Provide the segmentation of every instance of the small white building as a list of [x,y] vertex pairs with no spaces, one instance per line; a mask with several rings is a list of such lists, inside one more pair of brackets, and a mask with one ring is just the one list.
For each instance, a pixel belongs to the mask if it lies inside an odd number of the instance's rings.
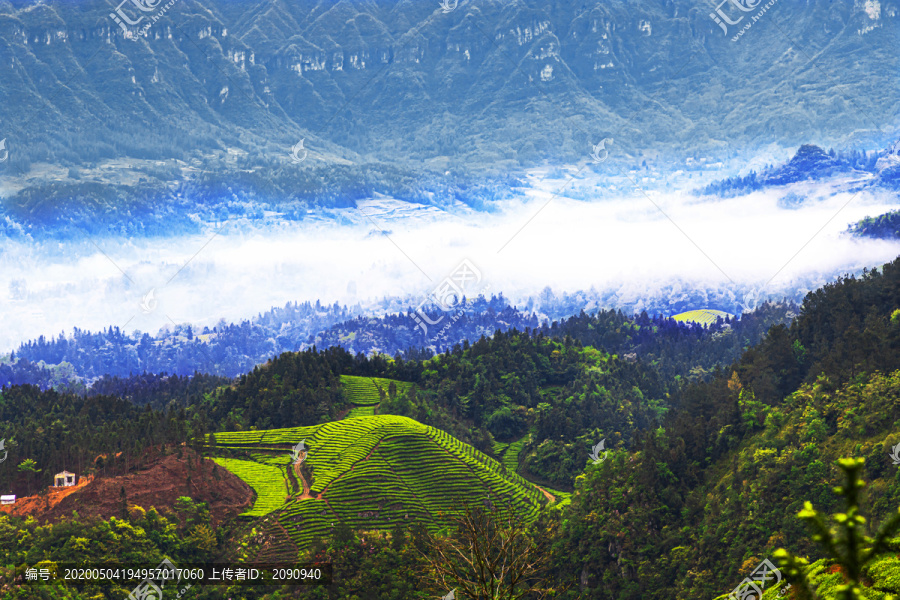
[[64,470],[63,472],[56,474],[54,480],[55,480],[54,487],[65,487],[74,486],[76,483],[76,474],[68,472]]
[[0,498],[0,504],[4,505],[8,505],[15,504],[16,499],[16,495],[2,495]]

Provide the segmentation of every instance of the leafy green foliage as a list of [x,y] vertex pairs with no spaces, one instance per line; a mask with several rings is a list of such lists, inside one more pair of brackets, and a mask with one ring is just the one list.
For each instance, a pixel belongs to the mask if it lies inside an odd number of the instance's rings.
[[[512,331],[506,333],[498,332],[490,339],[486,338],[423,362],[416,400],[424,405],[459,417],[472,424],[470,436],[476,438],[478,429],[493,430],[510,440],[522,435],[526,427],[533,428],[533,439],[524,449],[523,471],[557,486],[568,487],[583,467],[585,451],[605,436],[618,446],[628,446],[639,429],[655,426],[665,410],[673,384],[666,384],[653,370],[642,364],[622,360],[595,349],[582,347],[570,338],[555,340],[544,335]],[[587,432],[601,436],[589,445],[581,438]],[[492,441],[479,444],[479,449],[490,452],[494,446]]]
[[630,318],[620,311],[600,310],[593,314],[582,313],[554,323],[541,329],[545,334],[560,338],[570,336],[585,346],[592,346],[618,356],[639,360],[651,366],[666,380],[678,379],[707,380],[713,376],[717,367],[727,367],[740,358],[746,349],[759,343],[773,325],[789,324],[800,310],[793,302],[765,303],[750,312],[744,312],[738,320],[724,315],[706,327],[694,322],[679,322],[675,317],[649,316],[645,313]]
[[251,428],[265,429],[280,426],[319,423],[336,418],[346,402],[339,374],[352,365],[352,357],[340,348],[332,348],[320,353],[314,348],[303,352],[282,354],[239,378],[234,386],[221,388],[214,397],[207,397],[198,409],[209,415],[212,421],[221,424],[227,430]]
[[[4,557],[4,565],[16,565],[16,573],[24,577],[24,565],[32,566],[42,562],[89,566],[103,564],[127,566],[157,564],[166,556],[177,564],[208,561],[222,551],[221,539],[211,526],[206,505],[183,496],[175,506],[173,515],[165,516],[153,508],[146,510],[132,506],[127,519],[114,517],[107,520],[82,517],[75,513],[55,524],[41,524],[33,518],[12,517],[0,512],[0,552]],[[92,598],[126,597],[130,589],[118,584],[105,583],[63,584],[45,588],[14,582],[12,573],[0,568],[0,584],[4,591],[4,597],[17,599],[58,597],[85,600]],[[219,533],[224,537],[230,531],[220,528]]]
[[[844,485],[834,488],[835,493],[842,496],[846,503],[846,511],[833,515],[831,525],[825,515],[814,509],[810,502],[806,502],[798,517],[806,522],[812,531],[812,540],[819,544],[840,569],[847,581],[834,590],[834,597],[840,600],[859,600],[868,596],[863,589],[863,578],[869,566],[880,555],[900,549],[900,545],[891,539],[900,529],[900,507],[895,513],[878,531],[874,538],[867,535],[866,519],[860,514],[860,493],[865,486],[859,475],[865,459],[840,459],[838,464],[845,477]],[[817,600],[821,597],[804,574],[804,567],[808,566],[808,561],[780,548],[774,555],[784,567],[786,575],[798,584],[800,600]],[[887,596],[885,600],[893,600],[893,596]]]
[[873,518],[888,518],[900,504],[900,476],[888,458],[900,419],[900,333],[889,324],[900,282],[900,260],[860,277],[842,279],[808,295],[799,316],[789,328],[774,326],[761,344],[748,350],[732,368],[705,383],[694,383],[679,391],[659,431],[643,431],[630,456],[614,453],[598,466],[589,465],[583,477],[576,478],[576,490],[564,519],[558,549],[562,572],[579,575],[582,598],[616,598],[711,597],[735,586],[741,566],[786,545],[799,554],[816,552],[793,517],[808,499],[826,510],[836,508],[828,487],[836,482],[828,464],[842,456],[866,457],[872,483],[867,492]]
[[[18,478],[17,487],[36,474],[15,469],[29,457],[45,476],[73,461],[93,459],[70,448],[110,451],[122,444],[124,457],[135,461],[152,440],[195,445],[217,424],[204,449],[263,475],[260,490],[274,481],[293,497],[268,514],[267,529],[286,551],[333,555],[378,569],[414,567],[399,524],[413,521],[426,529],[410,535],[438,535],[462,498],[509,505],[524,520],[559,519],[559,532],[552,534],[551,566],[560,597],[628,600],[715,596],[734,587],[748,567],[783,546],[810,563],[805,572],[822,598],[834,597],[848,582],[808,538],[794,515],[809,501],[823,512],[838,508],[829,488],[838,481],[829,464],[841,456],[864,457],[869,484],[859,495],[875,520],[889,519],[900,505],[900,472],[888,459],[900,420],[900,330],[894,323],[900,284],[900,260],[859,277],[842,279],[810,294],[791,326],[778,325],[728,369],[715,369],[685,385],[660,373],[653,364],[583,345],[576,336],[551,337],[542,331],[502,332],[423,360],[356,356],[335,349],[283,355],[224,388],[217,388],[181,409],[139,409],[112,397],[86,398],[21,386],[4,390],[0,403],[11,460],[0,465],[0,473]],[[860,589],[875,600],[897,590],[900,574],[894,557],[857,555]],[[203,523],[202,511],[178,501],[183,555],[212,556],[222,538]],[[330,589],[309,591],[313,597],[360,596],[369,580],[387,597],[386,570],[370,577],[347,566],[348,581]],[[303,438],[310,449],[299,476],[285,471],[287,451]],[[574,493],[545,510],[546,498],[525,476]],[[353,405],[353,397],[379,409],[379,415],[333,420]],[[590,340],[591,325],[610,315],[586,316],[566,325]],[[841,560],[849,560],[848,535],[828,532]],[[588,451],[603,438],[610,453],[599,465],[588,460]],[[656,326],[639,318],[621,325],[626,340],[639,328]],[[109,463],[95,468],[129,470],[109,453]],[[861,530],[858,514],[847,509],[844,521]],[[610,327],[594,329],[600,339],[618,334]],[[862,533],[851,545],[873,548]],[[409,591],[413,577],[403,575],[400,588]],[[48,439],[65,441],[65,448],[48,448]],[[28,531],[14,539],[30,549]],[[423,416],[421,422],[389,412]],[[311,497],[298,497],[305,481]]]

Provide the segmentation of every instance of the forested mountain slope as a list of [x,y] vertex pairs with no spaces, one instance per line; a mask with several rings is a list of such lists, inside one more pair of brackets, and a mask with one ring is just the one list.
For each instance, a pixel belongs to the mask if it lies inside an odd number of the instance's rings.
[[846,278],[809,294],[791,327],[775,327],[761,344],[749,350],[736,365],[709,382],[689,386],[671,409],[661,429],[646,432],[635,454],[619,453],[579,478],[564,525],[560,553],[565,571],[580,572],[583,597],[608,598],[710,597],[736,586],[752,567],[780,546],[811,553],[801,523],[793,517],[806,499],[825,509],[836,508],[829,487],[838,482],[833,460],[842,456],[866,457],[865,479],[872,481],[864,500],[876,523],[900,505],[900,473],[890,456],[900,418],[900,261],[895,261],[860,278]]

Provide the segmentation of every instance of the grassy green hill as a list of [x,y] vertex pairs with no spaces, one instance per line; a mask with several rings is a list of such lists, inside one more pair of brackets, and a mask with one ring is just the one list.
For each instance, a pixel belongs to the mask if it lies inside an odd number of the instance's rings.
[[[301,549],[316,537],[330,532],[335,524],[342,521],[355,529],[389,529],[398,523],[421,522],[432,528],[450,523],[448,514],[465,502],[491,502],[502,507],[509,503],[516,512],[534,517],[547,500],[535,486],[491,458],[442,431],[405,417],[384,415],[350,418],[315,426],[216,434],[216,451],[240,451],[246,456],[241,459],[216,459],[219,463],[249,483],[259,493],[256,502],[246,516],[258,516],[273,513],[292,539]],[[280,462],[289,469],[287,453],[302,439],[309,450],[304,466],[313,469],[309,498],[300,498],[299,489],[291,490],[289,500],[283,501],[288,492],[285,473],[276,465]]]
[[699,309],[676,314],[670,318],[680,322],[694,322],[704,326],[714,324],[719,316],[724,320],[727,316],[732,318],[735,316],[724,311],[709,309]]
[[[106,502],[108,523],[72,516],[56,524],[0,513],[0,549],[16,567],[73,558],[85,562],[171,556],[176,563],[218,559],[280,562],[308,553],[335,566],[334,588],[309,590],[307,598],[427,599],[446,595],[456,585],[440,586],[424,577],[421,535],[409,535],[404,526],[419,522],[434,531],[445,527],[462,502],[504,504],[530,521],[529,540],[548,540],[552,591],[558,600],[667,600],[671,598],[721,598],[741,583],[764,557],[777,561],[782,547],[814,564],[810,572],[822,600],[834,600],[846,573],[857,574],[869,600],[900,591],[900,536],[861,572],[856,558],[828,558],[798,515],[806,503],[870,536],[898,510],[900,495],[900,379],[900,260],[856,278],[843,278],[807,296],[796,320],[774,326],[731,367],[713,372],[708,379],[669,384],[648,360],[624,360],[578,341],[571,328],[561,340],[542,333],[498,332],[463,349],[415,363],[378,357],[360,360],[338,350],[284,354],[202,401],[164,414],[110,397],[88,397],[23,385],[0,390],[0,435],[18,452],[47,447],[36,459],[4,461],[0,471],[15,487],[65,468],[72,456],[49,453],[47,434],[86,464],[99,453],[122,458],[93,463],[98,482],[120,477],[157,482],[141,453],[127,451],[130,443],[158,444],[164,457],[172,453],[189,468],[163,491],[210,490],[190,456],[202,449],[222,467],[233,472],[256,489],[255,503],[239,522],[221,521],[222,503],[183,496],[158,500],[114,484],[85,500]],[[835,460],[854,457],[867,484],[846,513],[865,515],[865,525],[843,518],[844,500],[832,489],[842,481]],[[292,465],[287,453],[302,439],[309,451],[300,470]],[[605,438],[610,456],[596,464],[587,459],[591,446]],[[350,408],[376,408],[382,415],[342,418]],[[454,528],[440,544],[456,544],[464,532]],[[295,589],[264,596],[269,600],[298,597]],[[659,347],[674,355],[691,346],[675,343]],[[31,590],[23,587],[3,597],[32,598]],[[661,330],[675,324],[668,320],[638,326]],[[70,598],[115,597],[92,590]],[[15,575],[0,567],[0,589]],[[771,585],[760,600],[773,600],[780,590]],[[846,536],[854,550],[869,545]],[[601,322],[582,319],[585,332]],[[541,511],[553,495],[553,510]]]
[[282,505],[289,490],[285,484],[286,476],[281,468],[271,465],[255,461],[217,457],[213,459],[220,465],[238,476],[254,489],[257,496],[251,510],[247,511],[241,515],[254,517],[263,516],[277,509]]

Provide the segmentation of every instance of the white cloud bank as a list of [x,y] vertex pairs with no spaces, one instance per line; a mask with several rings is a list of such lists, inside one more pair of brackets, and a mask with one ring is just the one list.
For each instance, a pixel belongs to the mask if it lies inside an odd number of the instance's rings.
[[[558,182],[547,182],[494,214],[441,214],[430,208],[417,211],[398,210],[392,201],[373,201],[347,213],[344,224],[324,223],[273,227],[264,231],[229,226],[222,233],[160,240],[94,239],[102,254],[93,245],[49,250],[7,242],[0,245],[0,315],[0,348],[4,352],[37,335],[55,335],[75,327],[95,330],[110,326],[153,333],[170,321],[212,325],[220,319],[239,320],[290,301],[316,300],[345,303],[427,293],[465,257],[478,266],[490,289],[518,301],[549,286],[556,292],[616,288],[622,301],[632,301],[674,280],[714,289],[737,285],[757,286],[768,282],[772,293],[789,288],[802,279],[829,279],[835,274],[883,264],[900,255],[900,242],[852,239],[841,234],[850,222],[895,208],[886,201],[867,194],[839,193],[792,210],[779,208],[777,200],[785,194],[760,193],[712,202],[677,193],[650,193],[625,190],[587,202],[557,196],[548,203]],[[146,315],[141,309],[142,297],[153,288],[156,307]]]

